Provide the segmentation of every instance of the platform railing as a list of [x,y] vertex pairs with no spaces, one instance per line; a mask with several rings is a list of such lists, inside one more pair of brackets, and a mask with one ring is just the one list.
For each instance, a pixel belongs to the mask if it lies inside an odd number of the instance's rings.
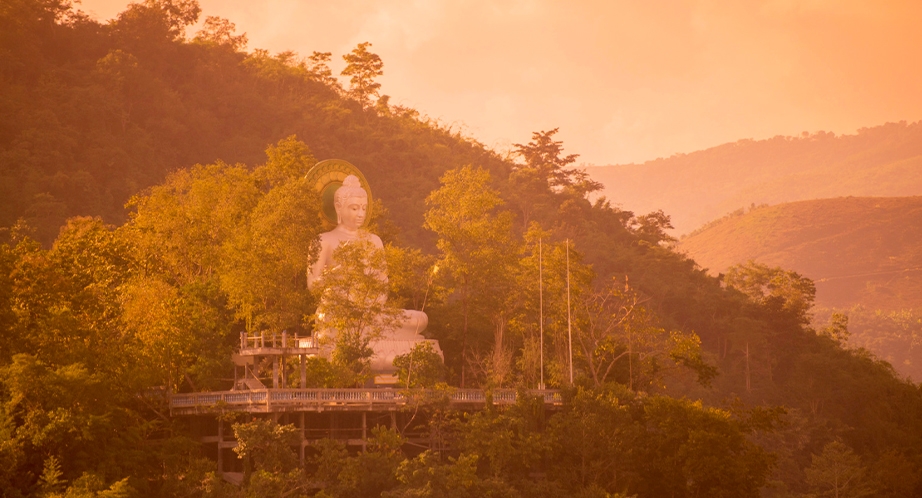
[[[420,402],[434,402],[441,401],[457,407],[484,405],[489,395],[494,405],[510,405],[517,402],[518,391],[510,389],[497,389],[490,391],[474,389],[427,390],[423,389],[406,390],[382,388],[367,389],[274,389],[173,394],[170,398],[170,410],[175,415],[229,411],[261,412],[346,410],[361,411],[390,410]],[[527,390],[527,395],[543,399],[545,405],[558,406],[562,404],[561,392],[556,390]]]
[[250,352],[276,348],[289,349],[317,350],[319,346],[314,336],[300,336],[297,334],[289,335],[285,330],[280,334],[267,334],[263,331],[256,334],[249,334],[246,332],[240,332],[240,344],[239,353],[245,354]]

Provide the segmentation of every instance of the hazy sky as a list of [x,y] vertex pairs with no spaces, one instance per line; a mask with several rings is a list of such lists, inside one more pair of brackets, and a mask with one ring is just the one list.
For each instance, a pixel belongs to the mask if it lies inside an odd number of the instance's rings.
[[[762,138],[821,130],[844,133],[890,121],[922,120],[922,1],[856,0],[604,0],[596,1],[530,0],[199,0],[204,14],[227,18],[249,37],[248,49],[293,50],[306,57],[314,51],[333,52],[335,73],[345,66],[340,57],[365,40],[384,62],[383,91],[394,103],[410,106],[501,151],[529,140],[532,132],[558,127],[567,152],[581,154],[580,162],[599,165],[642,161],[700,149],[743,138]],[[118,15],[129,2],[125,0],[82,0],[81,9],[104,21]]]

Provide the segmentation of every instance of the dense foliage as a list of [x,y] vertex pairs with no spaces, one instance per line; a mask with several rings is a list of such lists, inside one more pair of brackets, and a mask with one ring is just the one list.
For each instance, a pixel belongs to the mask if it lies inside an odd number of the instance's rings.
[[[576,169],[552,130],[535,133],[513,163],[407,110],[389,106],[373,82],[384,66],[365,43],[352,52],[351,89],[342,89],[325,66],[331,54],[316,53],[302,62],[293,54],[247,53],[227,21],[212,19],[194,40],[185,39],[182,30],[200,15],[194,0],[151,0],[134,5],[105,27],[74,12],[61,2],[17,0],[0,4],[3,64],[0,146],[8,240],[0,248],[0,487],[4,496],[619,496],[798,496],[808,494],[921,496],[922,392],[865,351],[842,348],[840,328],[814,332],[806,315],[814,300],[812,282],[793,272],[757,265],[741,268],[722,282],[671,249],[670,218],[661,212],[638,216],[589,197],[599,186]],[[302,179],[317,155],[342,157],[362,167],[382,204],[373,225],[385,240],[392,303],[425,310],[445,354],[444,371],[422,349],[397,362],[404,384],[432,386],[534,387],[540,382],[566,391],[564,410],[548,415],[535,400],[463,414],[435,402],[421,407],[419,421],[441,436],[439,447],[419,453],[397,432],[377,427],[365,453],[351,454],[336,441],[319,441],[304,468],[292,448],[294,428],[263,419],[229,420],[239,441],[236,451],[247,471],[241,488],[224,482],[212,461],[202,458],[189,420],[168,416],[164,393],[230,388],[230,357],[241,333],[310,332],[317,301],[306,288],[306,269],[322,229],[318,197]],[[361,351],[351,360],[313,362],[313,385],[336,385],[346,368],[361,377]],[[842,487],[837,472],[846,472],[852,487]],[[130,195],[129,216],[118,211]]]
[[840,339],[844,346],[854,348],[864,348],[890,363],[898,373],[917,382],[922,378],[922,363],[919,353],[922,348],[922,318],[917,311],[911,310],[889,311],[868,309],[859,305],[846,309],[818,309],[814,321],[823,330],[827,330],[831,327],[835,328],[838,322],[844,330],[844,334]]
[[869,197],[844,197],[756,207],[731,214],[681,239],[677,248],[687,253],[713,274],[725,271],[734,264],[752,260],[761,265],[785,267],[815,280],[817,310],[815,322],[819,328],[825,327],[832,312],[841,312],[849,317],[850,345],[863,347],[887,360],[904,376],[908,375],[917,381],[922,378],[919,366],[918,313],[913,311],[922,306],[922,197],[873,198]]

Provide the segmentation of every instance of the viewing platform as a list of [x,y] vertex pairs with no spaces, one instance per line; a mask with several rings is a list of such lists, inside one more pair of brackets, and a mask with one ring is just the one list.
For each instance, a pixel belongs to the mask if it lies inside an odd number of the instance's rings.
[[[396,411],[421,404],[444,402],[453,408],[461,410],[482,408],[490,396],[494,405],[514,405],[519,394],[514,389],[497,389],[489,392],[480,389],[414,390],[387,388],[354,389],[271,389],[224,391],[178,394],[170,396],[170,415],[193,415],[229,412],[264,413],[345,411],[360,412],[383,412]],[[559,390],[527,390],[526,394],[543,399],[545,407],[553,409],[562,407],[562,396]]]
[[[233,356],[234,370],[234,388],[230,390],[174,394],[169,397],[170,414],[174,416],[216,414],[230,412],[271,414],[337,412],[372,413],[396,412],[408,407],[442,404],[457,410],[476,410],[485,406],[489,397],[494,405],[515,405],[519,393],[514,389],[497,389],[491,390],[454,388],[438,389],[403,389],[394,387],[396,376],[375,376],[377,387],[351,388],[307,388],[305,360],[318,354],[320,350],[313,337],[300,337],[283,332],[278,335],[240,333],[240,348]],[[563,402],[560,390],[525,390],[528,396],[541,399],[547,409],[559,409]],[[290,374],[299,375],[300,379],[287,379]],[[380,378],[390,378],[389,382],[379,383]],[[294,384],[301,387],[285,387]]]
[[313,337],[309,336],[306,337],[290,336],[286,332],[282,332],[278,341],[275,335],[267,337],[261,333],[258,335],[250,336],[244,332],[240,333],[240,341],[239,356],[263,356],[286,355],[314,355],[318,353],[319,349]]

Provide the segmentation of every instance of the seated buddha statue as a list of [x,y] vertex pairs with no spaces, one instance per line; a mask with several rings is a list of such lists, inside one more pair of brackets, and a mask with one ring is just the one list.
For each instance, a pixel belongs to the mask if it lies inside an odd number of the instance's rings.
[[[319,284],[326,269],[331,268],[335,270],[337,264],[333,253],[342,245],[355,241],[364,240],[370,242],[373,247],[383,251],[383,244],[380,237],[363,229],[368,210],[368,195],[355,175],[349,175],[343,180],[343,184],[335,193],[333,199],[338,224],[334,229],[320,235],[320,249],[317,261],[313,263],[309,269],[307,279],[309,289],[314,290]],[[391,363],[396,355],[408,353],[416,343],[427,340],[421,335],[428,324],[428,317],[424,312],[413,310],[401,310],[400,314],[390,327],[383,331],[380,336],[373,338],[369,345],[375,352],[372,362],[372,371],[379,373],[390,373],[396,370]],[[335,331],[319,330],[318,337],[335,337]],[[436,350],[440,352],[436,341],[427,341],[433,343]],[[379,298],[385,301],[388,296],[384,295]],[[387,279],[386,271],[380,278]]]

